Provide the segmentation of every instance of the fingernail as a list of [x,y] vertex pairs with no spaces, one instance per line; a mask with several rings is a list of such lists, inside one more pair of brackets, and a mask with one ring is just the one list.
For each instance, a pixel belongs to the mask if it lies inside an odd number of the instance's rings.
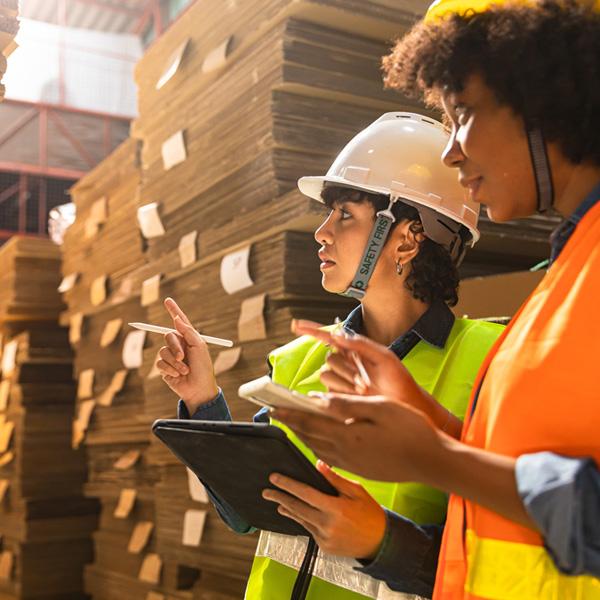
[[274,484],[276,484],[279,482],[279,478],[277,474],[271,474],[269,477],[269,481]]
[[322,408],[328,408],[330,404],[330,394],[325,393],[321,392],[313,392],[308,392],[308,396],[313,399],[318,400],[318,405]]

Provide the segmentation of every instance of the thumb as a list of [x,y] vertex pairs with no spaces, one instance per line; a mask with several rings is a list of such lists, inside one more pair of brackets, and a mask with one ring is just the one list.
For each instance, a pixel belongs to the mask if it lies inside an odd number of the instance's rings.
[[329,404],[325,410],[326,415],[338,421],[348,424],[348,425],[355,421],[370,422],[375,422],[378,412],[378,406],[386,400],[384,396],[368,396],[338,393],[322,394]]
[[206,342],[202,339],[197,331],[190,325],[184,322],[179,315],[176,315],[173,320],[177,332],[182,336],[189,347],[198,347],[205,346]]
[[338,473],[334,472],[332,468],[322,460],[318,460],[316,464],[317,470],[324,476],[326,480],[342,494],[349,497],[355,497],[358,490],[362,488],[358,483],[340,475]]
[[351,336],[343,332],[331,334],[331,344],[339,349],[345,350],[349,352],[354,352],[358,355],[366,362],[380,365],[382,361],[391,356],[395,356],[389,348],[370,339],[360,335],[355,335]]

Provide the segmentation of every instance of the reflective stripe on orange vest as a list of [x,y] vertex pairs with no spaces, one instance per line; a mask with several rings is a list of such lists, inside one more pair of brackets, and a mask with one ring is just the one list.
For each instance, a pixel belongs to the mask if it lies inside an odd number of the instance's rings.
[[[473,531],[467,530],[466,535],[468,574],[464,590],[471,595],[480,598],[504,600],[586,600],[600,597],[600,580],[590,576],[568,576],[557,571],[548,553],[543,547],[492,539],[478,538]],[[515,572],[525,573],[525,576],[515,579]]]
[[[556,261],[505,331],[482,366],[479,377],[481,384],[476,410],[466,419],[462,439],[466,444],[515,458],[526,453],[549,451],[568,456],[591,456],[600,465],[600,437],[597,432],[597,424],[600,420],[600,405],[597,384],[597,358],[600,354],[600,321],[594,318],[600,293],[600,202],[585,215]],[[452,496],[450,500],[434,595],[434,600],[491,599],[571,599],[600,600],[600,580],[590,577],[561,575],[545,550],[540,535],[474,503]]]

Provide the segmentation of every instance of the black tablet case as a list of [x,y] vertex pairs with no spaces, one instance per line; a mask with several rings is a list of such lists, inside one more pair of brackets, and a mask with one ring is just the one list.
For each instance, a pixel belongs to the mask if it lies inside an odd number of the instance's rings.
[[169,447],[178,459],[191,469],[212,492],[231,506],[247,522],[255,528],[291,535],[310,535],[301,525],[277,512],[277,504],[263,499],[261,493],[266,488],[277,489],[267,480],[271,473],[278,472],[332,495],[337,495],[337,491],[329,483],[288,439],[285,433],[277,427],[268,424],[183,420],[156,420],[152,429],[154,434]]

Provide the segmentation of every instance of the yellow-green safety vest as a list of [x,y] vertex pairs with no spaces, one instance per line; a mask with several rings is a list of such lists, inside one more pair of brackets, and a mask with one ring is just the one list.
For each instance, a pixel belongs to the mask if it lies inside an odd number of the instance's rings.
[[[430,393],[446,408],[459,418],[463,419],[475,377],[484,358],[503,329],[500,325],[484,321],[456,319],[444,348],[438,348],[420,340],[402,361],[417,383]],[[307,546],[307,537],[261,532],[245,595],[246,600],[285,600],[289,598]],[[307,595],[307,600],[364,600],[368,598],[381,600],[418,597],[391,591],[384,583],[354,569],[359,564],[352,559],[330,556],[319,551],[312,580]],[[368,492],[383,506],[420,524],[440,524],[444,522],[447,502],[446,493],[417,483],[395,483],[371,481],[339,469],[334,470],[339,473],[361,483]],[[309,336],[303,336],[269,354],[273,381],[301,393],[326,390],[320,380],[320,374],[330,351],[329,347]],[[314,453],[285,425],[272,421],[276,425],[282,428],[293,442],[313,464],[317,461]]]

